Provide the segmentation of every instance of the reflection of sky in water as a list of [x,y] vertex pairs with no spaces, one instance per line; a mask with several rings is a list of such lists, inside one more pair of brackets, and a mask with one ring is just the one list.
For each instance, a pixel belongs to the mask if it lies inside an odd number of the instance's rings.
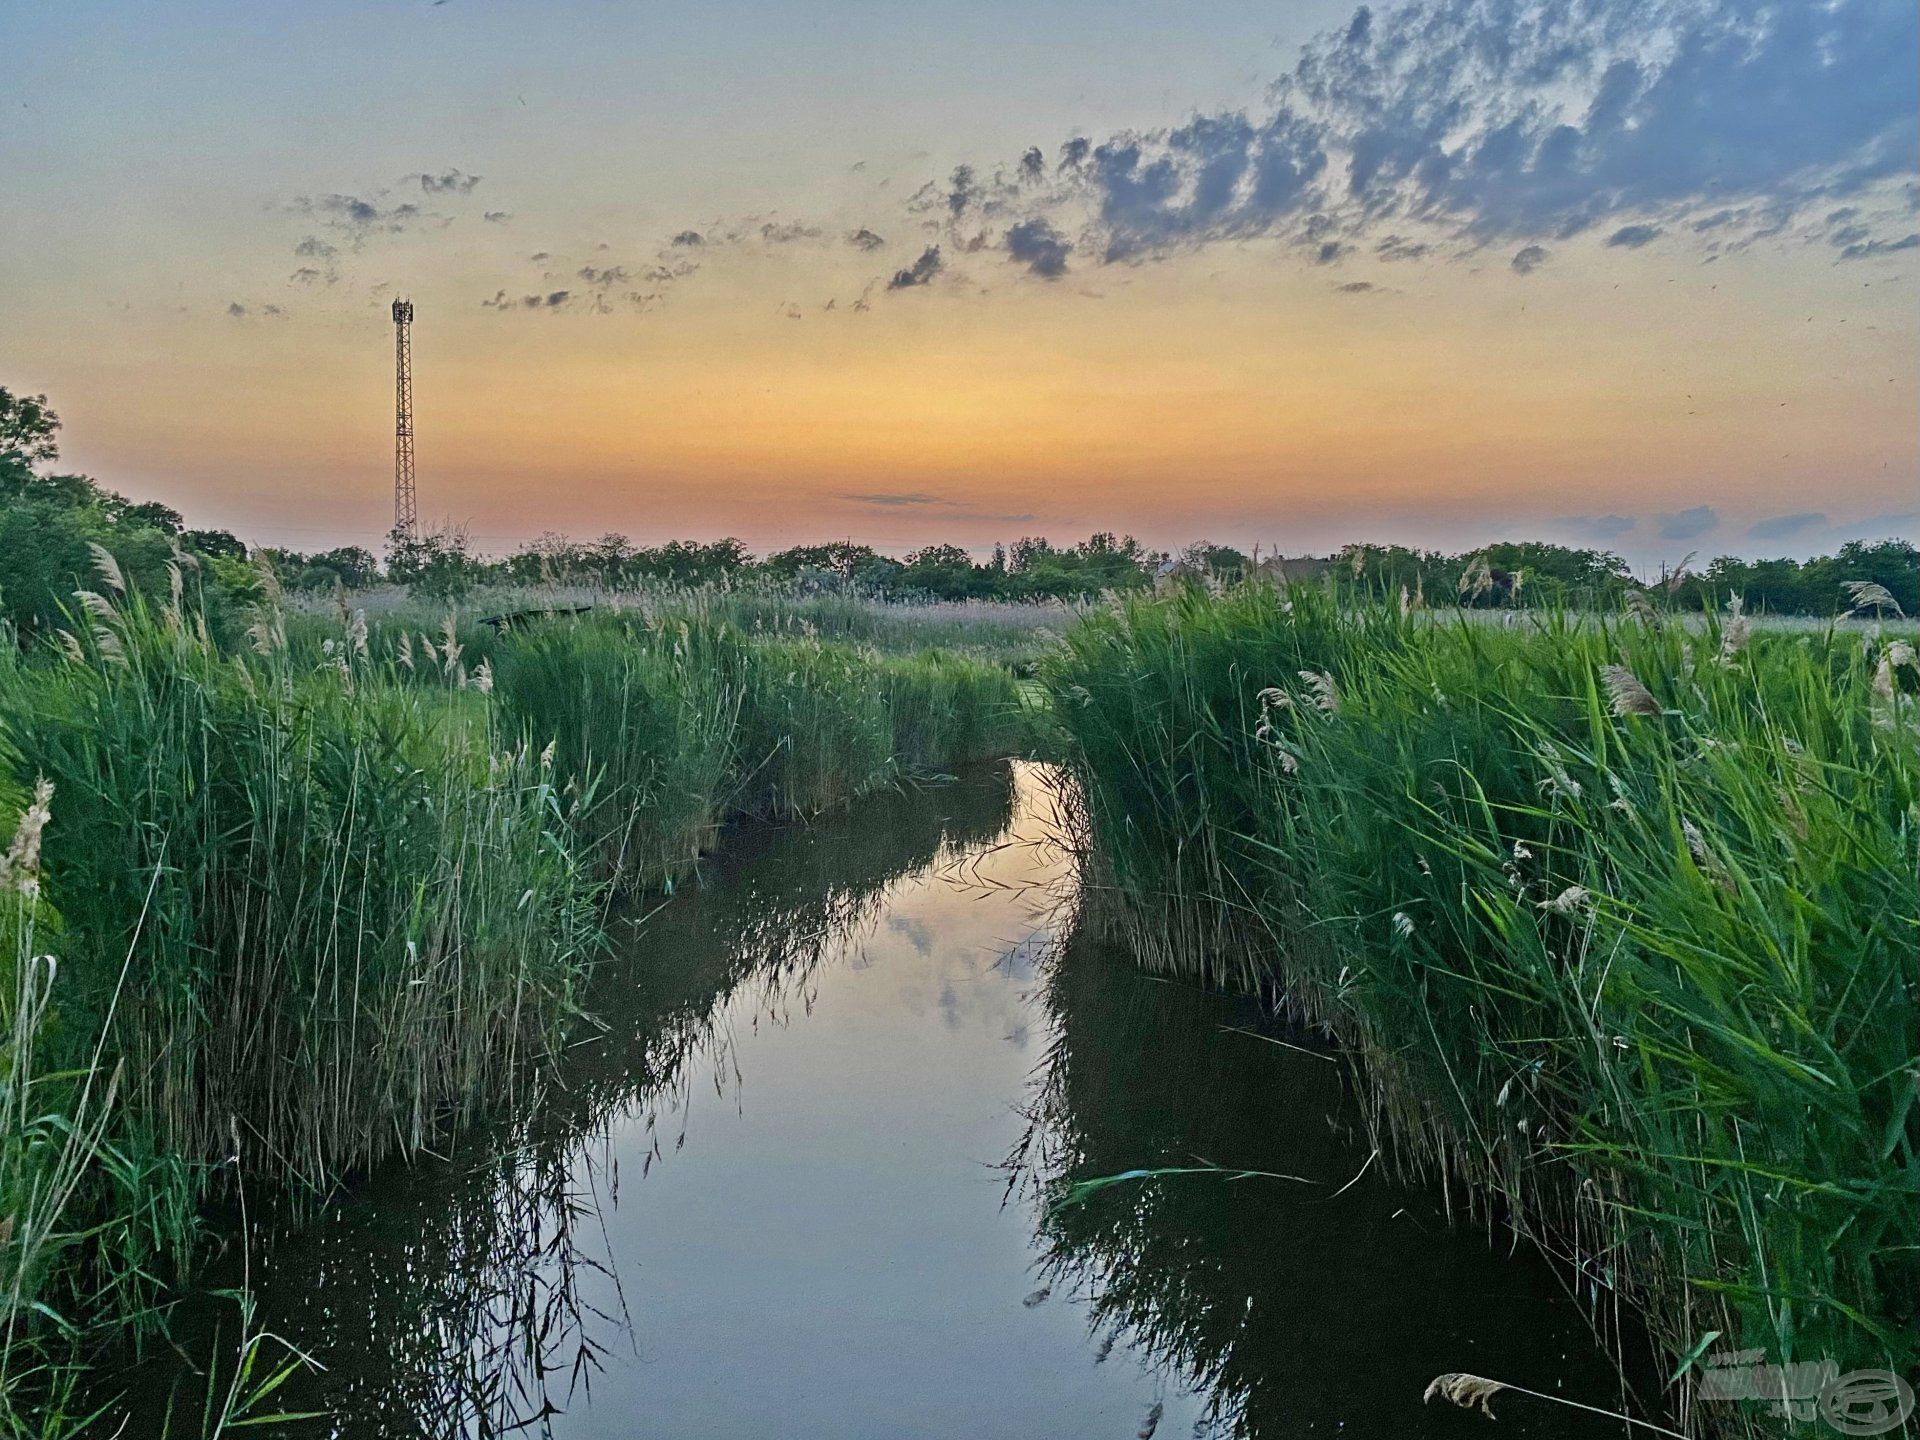
[[[1161,1393],[1153,1377],[1120,1355],[1098,1365],[1082,1311],[1060,1300],[1038,1301],[1027,1208],[1001,1205],[1006,1179],[996,1167],[1017,1139],[1038,1014],[1032,974],[1046,907],[1016,883],[1033,872],[1033,851],[1008,847],[961,873],[941,862],[888,888],[882,920],[839,943],[814,974],[805,1013],[771,1025],[764,996],[738,996],[726,1008],[679,1101],[692,1112],[658,1121],[666,1135],[687,1120],[691,1138],[600,1214],[632,1321],[637,1363],[596,1378],[591,1398],[556,1425],[561,1436],[1134,1435]],[[635,1118],[614,1141],[618,1153],[648,1145]],[[1029,805],[1016,818],[1014,839],[1034,836],[1039,820]],[[609,1307],[619,1302],[604,1278],[589,1299]],[[1198,1407],[1182,1421],[1169,1413],[1166,1433],[1185,1434]]]

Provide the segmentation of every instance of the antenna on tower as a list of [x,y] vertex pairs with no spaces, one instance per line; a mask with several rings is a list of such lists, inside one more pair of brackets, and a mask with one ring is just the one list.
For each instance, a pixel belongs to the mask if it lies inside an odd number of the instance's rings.
[[409,300],[396,298],[391,306],[396,332],[396,393],[394,534],[397,539],[411,541],[417,538],[413,425],[410,325],[414,317],[414,304]]

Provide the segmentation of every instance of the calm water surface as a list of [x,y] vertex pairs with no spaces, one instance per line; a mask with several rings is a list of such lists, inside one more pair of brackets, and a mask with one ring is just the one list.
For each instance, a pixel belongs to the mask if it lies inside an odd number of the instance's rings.
[[[1500,1401],[1500,1422],[1420,1403],[1432,1375],[1465,1369],[1609,1407],[1620,1403],[1614,1372],[1575,1307],[1537,1263],[1493,1251],[1481,1231],[1449,1230],[1431,1200],[1368,1171],[1334,1064],[1264,1040],[1245,1007],[1137,975],[1125,956],[1075,933],[1073,895],[1048,833],[1045,772],[1017,765],[941,788],[869,801],[845,820],[733,836],[723,860],[625,935],[593,998],[606,1029],[579,1044],[532,1114],[465,1139],[443,1162],[393,1169],[314,1224],[258,1228],[250,1259],[263,1324],[324,1364],[285,1387],[283,1404],[332,1416],[283,1433],[348,1436],[867,1437],[1621,1435],[1622,1427],[1515,1395]],[[1299,1180],[1175,1176],[1116,1184],[1069,1206],[1048,1206],[1070,1180],[1201,1161],[1299,1176]],[[133,1376],[137,1434],[171,1396],[194,1405],[206,1377],[166,1356]],[[180,1348],[204,1356],[235,1326],[230,1304],[208,1301],[182,1317]],[[237,1246],[213,1283],[236,1278]]]

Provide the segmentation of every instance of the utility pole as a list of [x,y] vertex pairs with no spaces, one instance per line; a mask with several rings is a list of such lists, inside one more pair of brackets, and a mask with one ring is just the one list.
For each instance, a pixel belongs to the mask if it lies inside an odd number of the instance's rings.
[[396,393],[394,535],[397,540],[409,542],[417,538],[410,326],[414,316],[414,304],[409,300],[396,298],[391,306],[396,333]]

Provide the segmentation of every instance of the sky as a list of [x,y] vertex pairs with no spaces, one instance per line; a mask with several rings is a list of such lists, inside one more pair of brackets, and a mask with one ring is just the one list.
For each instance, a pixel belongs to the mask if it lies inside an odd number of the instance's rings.
[[1302,554],[1361,540],[1457,549],[1507,537],[1614,548],[1642,568],[1688,553],[1811,554],[1856,537],[1920,536],[1920,65],[1915,0],[1423,0],[1364,8],[1313,0],[1032,4],[734,0],[671,8],[593,0],[0,5],[0,385],[48,396],[65,421],[65,465],[259,544],[377,546],[392,520],[393,297],[413,299],[419,511],[497,553],[543,534],[745,539],[757,551],[845,537],[887,550],[1117,530],[1164,548],[1202,539]]

